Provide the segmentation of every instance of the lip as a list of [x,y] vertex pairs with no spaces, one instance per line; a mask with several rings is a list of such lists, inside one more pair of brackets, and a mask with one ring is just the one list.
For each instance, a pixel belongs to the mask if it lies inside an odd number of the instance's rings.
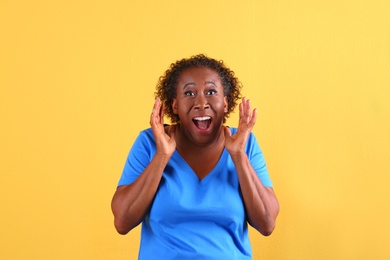
[[[211,129],[212,117],[207,115],[200,115],[192,118],[193,123],[196,130],[201,133],[208,133]],[[199,127],[199,125],[202,121],[202,125],[203,124],[207,124],[207,127],[206,127],[203,125],[203,127]]]

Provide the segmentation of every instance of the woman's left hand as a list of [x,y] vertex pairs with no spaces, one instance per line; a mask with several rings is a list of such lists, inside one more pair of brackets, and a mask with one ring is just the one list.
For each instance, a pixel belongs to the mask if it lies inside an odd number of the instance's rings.
[[234,154],[243,152],[245,147],[246,142],[250,133],[256,122],[257,114],[257,109],[252,110],[250,100],[244,97],[239,105],[239,120],[238,129],[236,133],[232,136],[228,127],[224,127],[225,135],[225,147],[229,152],[230,154]]

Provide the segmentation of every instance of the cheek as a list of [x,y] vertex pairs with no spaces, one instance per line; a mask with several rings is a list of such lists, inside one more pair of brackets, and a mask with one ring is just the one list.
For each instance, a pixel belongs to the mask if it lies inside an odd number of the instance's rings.
[[208,102],[215,108],[213,109],[220,110],[226,110],[227,105],[226,107],[225,103],[226,105],[224,98],[223,100],[214,98]]
[[187,114],[192,107],[192,104],[188,102],[181,100],[174,103],[175,105],[172,106],[173,108],[174,113],[178,115],[183,115]]

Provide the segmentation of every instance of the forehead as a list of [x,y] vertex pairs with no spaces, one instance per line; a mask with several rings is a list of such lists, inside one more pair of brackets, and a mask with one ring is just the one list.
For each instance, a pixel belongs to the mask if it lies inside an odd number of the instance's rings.
[[189,82],[194,82],[201,81],[205,82],[207,81],[211,81],[215,83],[220,83],[221,81],[219,74],[214,70],[206,67],[193,67],[187,69],[182,72],[178,79],[178,85],[185,84]]

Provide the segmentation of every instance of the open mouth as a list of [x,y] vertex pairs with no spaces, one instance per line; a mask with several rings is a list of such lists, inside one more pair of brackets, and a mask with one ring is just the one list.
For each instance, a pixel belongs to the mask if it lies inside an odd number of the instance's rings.
[[203,117],[197,117],[193,118],[193,121],[197,128],[203,130],[207,130],[209,127],[211,123],[211,117],[209,116],[205,116]]

